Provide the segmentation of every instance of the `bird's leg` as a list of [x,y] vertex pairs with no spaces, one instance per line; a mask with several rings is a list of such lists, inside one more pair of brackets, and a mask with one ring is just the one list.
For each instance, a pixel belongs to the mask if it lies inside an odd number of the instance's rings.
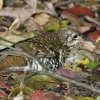
[[59,51],[59,63],[62,63],[63,55],[63,50],[61,48]]

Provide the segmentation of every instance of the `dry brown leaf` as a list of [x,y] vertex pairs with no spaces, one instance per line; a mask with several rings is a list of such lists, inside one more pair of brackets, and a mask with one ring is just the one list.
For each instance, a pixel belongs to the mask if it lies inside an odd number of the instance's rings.
[[[27,34],[23,34],[19,35],[13,34],[10,33],[4,36],[4,39],[9,40],[10,40],[15,43],[19,42],[20,41],[24,40],[28,38],[34,37],[34,33],[32,32],[28,32]],[[0,49],[8,48],[7,47],[7,46],[11,46],[13,44],[0,40]]]
[[74,16],[76,15],[70,14],[62,14],[61,16],[64,18],[68,19],[71,23],[72,25],[77,27],[81,25],[82,24],[78,17]]
[[89,42],[81,42],[79,45],[80,49],[82,49],[92,52],[94,52],[95,46],[95,45]]
[[82,33],[86,32],[86,31],[90,30],[91,27],[93,27],[93,24],[85,21],[82,21],[82,26],[79,27],[79,31]]
[[31,17],[24,23],[24,25],[28,31],[35,30],[37,30],[37,24],[39,23],[36,23],[35,19]]
[[8,32],[0,32],[0,37],[4,37],[7,33]]
[[51,3],[54,4],[58,2],[60,0],[51,0]]
[[82,26],[77,29],[82,33],[86,32],[86,31],[90,30],[90,27],[84,26]]
[[21,8],[20,9],[18,8],[12,8],[12,9],[9,7],[6,8],[1,10],[0,11],[0,16],[7,16],[17,18],[21,19],[20,20],[20,24],[25,23],[23,22],[33,14],[37,12],[31,8],[26,8],[28,9],[23,8],[25,9]]
[[50,2],[44,2],[45,11],[46,10],[48,10],[53,12],[57,15],[56,11],[52,3]]
[[90,6],[98,5],[99,3],[95,0],[89,0],[88,3]]
[[82,21],[82,24],[83,26],[91,28],[91,27],[94,25],[90,23],[85,21]]
[[75,74],[76,80],[81,81],[88,77],[89,76],[90,76],[88,73],[84,72],[73,72],[74,76]]
[[91,22],[99,26],[100,26],[100,22],[97,20],[89,16],[85,16],[86,19]]
[[30,17],[25,23],[24,25],[27,29],[29,31],[33,30],[37,30],[42,33],[44,33],[44,31],[42,27],[37,21],[37,20],[32,17]]
[[7,16],[15,18],[19,18],[20,20],[20,24],[22,24],[29,18],[34,14],[38,13],[42,13],[41,14],[37,14],[35,17],[39,24],[42,25],[40,24],[45,24],[48,20],[49,19],[49,15],[43,13],[48,13],[48,14],[56,16],[56,13],[53,12],[48,10],[37,10],[39,9],[36,10],[32,8],[15,8],[7,7],[1,10],[0,11],[0,16]]
[[99,36],[96,40],[96,42],[99,42],[100,41],[100,37]]
[[35,10],[37,7],[37,0],[24,0],[27,4]]
[[3,26],[0,26],[0,37],[4,37],[7,33],[8,28]]
[[3,3],[5,1],[1,0],[0,1],[0,9],[2,9]]
[[94,52],[97,54],[100,54],[100,40],[98,40],[98,42],[96,46],[96,48]]
[[46,24],[48,21],[50,17],[48,14],[42,13],[40,14],[38,14],[34,17],[39,24],[42,25]]
[[[12,90],[9,95],[10,100],[13,96],[14,99],[12,100],[24,100],[24,99],[23,95],[25,95],[29,93],[29,94],[33,93],[33,90],[31,88],[24,86],[26,87],[22,86],[23,87],[18,86],[18,87],[12,89]],[[21,90],[23,94],[18,94],[20,93],[20,88],[23,90]]]

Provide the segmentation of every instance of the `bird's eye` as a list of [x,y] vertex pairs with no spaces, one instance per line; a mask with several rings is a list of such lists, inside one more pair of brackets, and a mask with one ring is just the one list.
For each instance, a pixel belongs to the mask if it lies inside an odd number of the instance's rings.
[[79,35],[75,34],[71,36],[75,39],[79,38],[78,37],[78,36]]

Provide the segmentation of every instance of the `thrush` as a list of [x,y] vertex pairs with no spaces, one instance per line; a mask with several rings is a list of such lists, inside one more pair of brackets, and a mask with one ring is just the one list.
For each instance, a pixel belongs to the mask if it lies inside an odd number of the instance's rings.
[[[69,29],[59,31],[57,32],[52,32],[44,34],[39,35],[26,40],[19,43],[17,44],[22,47],[26,50],[30,52],[30,53],[38,58],[40,62],[46,65],[46,69],[48,70],[51,69],[52,71],[56,71],[63,66],[64,63],[69,54],[69,53],[77,44],[78,43],[82,41],[83,41],[83,39],[81,34],[78,30],[71,28],[67,28]],[[34,62],[33,63],[33,67],[38,66],[36,67],[41,66],[38,62],[38,61]],[[12,60],[9,61],[12,61],[14,59],[12,58],[11,58]],[[10,59],[9,57],[8,58]]]

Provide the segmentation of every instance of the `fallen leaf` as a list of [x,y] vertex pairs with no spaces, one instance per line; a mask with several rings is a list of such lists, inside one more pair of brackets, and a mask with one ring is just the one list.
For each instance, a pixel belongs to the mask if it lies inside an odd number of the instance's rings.
[[60,82],[52,77],[51,77],[44,75],[36,75],[30,78],[25,81],[26,87],[28,84],[28,87],[36,89],[43,89],[48,88],[46,89],[53,88],[54,86],[58,86],[56,85],[60,84]]
[[100,96],[98,96],[96,100],[100,100]]
[[67,62],[69,62],[74,65],[75,65],[81,60],[86,58],[84,57],[88,57],[91,61],[94,61],[94,57],[93,53],[82,49],[83,50],[79,49],[81,50],[75,49],[73,49],[70,53],[69,57],[67,58]]
[[1,80],[0,81],[0,88],[8,88],[9,90],[9,86],[6,84]]
[[61,75],[69,77],[74,79],[75,77],[73,73],[69,70],[65,68],[61,68],[56,72],[58,73],[62,74]]
[[93,23],[99,26],[100,28],[100,24],[99,20],[97,20],[91,17],[86,15],[87,16],[84,16],[88,21]]
[[77,6],[73,7],[63,12],[63,14],[71,14],[71,13],[77,16],[83,16],[87,15],[93,17],[95,17],[94,13],[88,8],[84,7]]
[[45,0],[44,5],[45,10],[48,10],[55,13],[56,17],[57,15],[56,11],[52,3],[50,2],[46,2]]
[[89,64],[89,59],[87,57],[84,59],[79,61],[77,64],[83,64],[84,65]]
[[36,90],[28,100],[44,100],[43,97],[43,96],[45,92],[42,90]]
[[24,95],[20,94],[19,93],[16,97],[15,96],[13,100],[24,100]]
[[96,42],[100,41],[100,37],[99,36],[96,40]]
[[94,74],[100,76],[100,65],[98,65],[92,70],[92,74]]
[[63,16],[61,17],[68,19],[74,27],[75,25],[76,27],[81,25],[82,24],[79,18],[72,14],[66,14],[64,13],[60,15]]
[[[23,22],[27,20],[26,19],[30,17],[32,14],[36,13],[36,11],[31,8],[27,9],[20,8],[16,8],[10,9],[12,8],[8,8],[6,9],[1,9],[0,12],[0,17],[1,15],[4,16],[8,16],[16,18],[19,18],[20,20],[20,24],[25,23]],[[22,14],[22,12],[23,12],[23,13]]]
[[25,20],[24,26],[26,27],[27,31],[32,31],[36,30],[41,33],[45,33],[43,28],[41,24],[39,23],[38,22],[35,18],[31,17],[26,21]]
[[36,90],[33,94],[28,100],[63,100],[63,96],[56,96],[56,95],[52,93],[46,94],[45,93],[43,90]]
[[93,24],[90,23],[85,21],[82,21],[82,26],[81,26],[78,28],[81,33],[83,33],[90,30],[91,28],[92,26],[93,28]]
[[[31,32],[28,32],[26,34],[23,34],[23,33],[19,35],[17,35],[17,33],[16,34],[10,33],[8,34],[3,37],[4,39],[6,39],[6,40],[11,40],[13,43],[18,43],[19,41],[25,40],[25,39],[31,38],[31,37],[34,37],[34,32],[32,31]],[[0,40],[0,50],[8,47],[7,46],[12,46],[13,44]],[[17,32],[17,31],[16,31]],[[19,31],[18,32],[19,32]]]
[[[99,39],[96,45],[96,47],[94,51],[97,55],[95,55],[99,57],[97,58],[99,58],[100,50],[100,41]],[[98,59],[98,60],[99,60],[99,59]]]
[[90,74],[86,72],[73,72],[73,73],[75,76],[76,77],[75,80],[82,81],[84,80],[82,79],[85,79],[90,76]]
[[45,24],[49,21],[50,16],[48,14],[42,13],[40,14],[38,14],[34,16],[34,18],[41,26]]
[[8,98],[8,96],[4,91],[0,89],[0,98]]
[[99,2],[94,0],[90,0],[88,1],[87,1],[90,6],[94,6],[95,4],[95,6],[99,4]]
[[48,24],[51,24],[49,25],[46,24],[44,27],[44,30],[47,31],[56,31],[56,32],[60,30],[66,29],[66,24],[70,23],[69,22],[69,21],[65,19],[66,20],[56,21],[54,20],[54,22],[53,20],[53,19],[50,18],[49,22],[50,20],[51,22],[52,20],[53,22],[52,24],[52,22]]
[[[24,0],[34,11],[37,7],[37,0]],[[34,6],[33,7],[33,5],[34,5]]]
[[100,82],[100,76],[98,75],[93,74],[89,77],[91,81],[96,81]]
[[64,64],[64,68],[66,68],[66,69],[71,71],[74,72],[81,72],[82,70],[82,69],[76,66],[75,66]]
[[96,47],[96,45],[94,45],[94,44],[90,42],[85,41],[78,44],[78,45],[80,49],[86,50],[91,52],[95,52],[94,51]]
[[85,66],[89,67],[87,68],[92,68],[93,69],[100,64],[100,62],[91,62]]
[[[33,93],[33,90],[31,88],[27,87],[20,87],[21,86],[17,87],[11,90],[10,95],[9,93],[9,98],[11,98],[18,95],[21,91],[22,91],[23,95],[27,95]],[[22,90],[20,89],[22,88]]]
[[90,97],[87,97],[77,96],[76,95],[75,100],[96,100]]
[[98,30],[96,31],[91,33],[87,35],[87,39],[88,37],[91,41],[96,42],[96,41],[100,36],[100,30]]
[[0,0],[0,9],[2,9],[4,0]]

